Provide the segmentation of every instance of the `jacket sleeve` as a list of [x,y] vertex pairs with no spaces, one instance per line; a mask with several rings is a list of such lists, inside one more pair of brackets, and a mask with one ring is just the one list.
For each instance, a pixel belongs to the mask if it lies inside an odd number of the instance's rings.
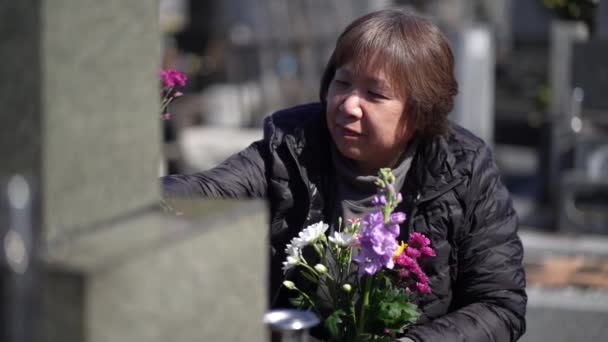
[[247,148],[240,152],[233,155],[217,166],[207,171],[189,175],[171,175],[162,177],[162,189],[164,197],[192,197],[197,196],[215,198],[244,198],[265,197],[267,187],[264,157],[264,139],[253,143]]
[[416,341],[433,342],[437,341],[498,342],[516,341],[525,331],[525,316],[527,297],[525,290],[525,274],[522,263],[523,253],[522,245],[517,233],[517,219],[507,190],[501,182],[498,171],[489,149],[485,146],[480,149],[473,166],[463,225],[458,241],[458,273],[454,289],[453,311],[448,314],[423,325],[413,327],[406,335]]

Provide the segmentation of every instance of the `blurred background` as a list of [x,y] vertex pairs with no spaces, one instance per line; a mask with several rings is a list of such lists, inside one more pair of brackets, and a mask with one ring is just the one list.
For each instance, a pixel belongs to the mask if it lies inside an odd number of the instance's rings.
[[[279,109],[306,102],[316,101],[320,76],[339,33],[354,18],[370,11],[385,8],[404,8],[424,14],[439,24],[449,38],[455,53],[460,90],[451,119],[470,129],[492,146],[505,182],[512,194],[520,220],[531,294],[530,328],[525,341],[598,340],[608,332],[608,306],[608,128],[608,98],[604,93],[608,83],[608,3],[590,0],[430,0],[322,1],[238,0],[212,1],[163,0],[161,4],[161,26],[163,30],[163,66],[185,71],[191,78],[184,98],[177,101],[172,110],[175,119],[165,123],[166,172],[193,172],[211,167],[261,136],[260,126],[263,117]],[[576,335],[568,336],[558,328],[586,321],[590,329],[578,329]]]
[[[460,90],[451,118],[490,143],[520,219],[520,235],[524,244],[529,296],[528,329],[521,341],[603,341],[608,334],[608,95],[608,1],[592,0],[162,0],[156,2],[113,0],[21,0],[0,4],[0,101],[4,108],[0,115],[0,342],[51,341],[263,341],[266,337],[261,318],[265,310],[265,273],[267,248],[262,231],[266,226],[264,203],[202,201],[184,204],[182,213],[159,204],[158,175],[206,170],[261,137],[261,119],[279,109],[317,100],[320,76],[338,35],[353,18],[381,8],[404,8],[425,15],[440,26],[452,44]],[[158,119],[158,68],[182,70],[189,78],[182,96],[170,104],[170,120]]]

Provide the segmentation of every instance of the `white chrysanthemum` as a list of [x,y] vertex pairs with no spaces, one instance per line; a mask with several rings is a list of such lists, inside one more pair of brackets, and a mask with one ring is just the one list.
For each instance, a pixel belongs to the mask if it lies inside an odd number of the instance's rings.
[[300,257],[301,253],[299,248],[290,244],[289,243],[286,247],[285,252],[287,256],[285,261],[283,263],[283,271],[285,272],[290,269],[298,265],[300,261]]
[[351,245],[355,238],[354,234],[339,232],[334,232],[334,234],[333,235],[329,237],[329,241],[339,246],[343,247],[347,247]]
[[301,248],[308,245],[323,236],[328,227],[329,226],[321,221],[311,225],[302,230],[296,238],[292,239],[291,244],[297,247]]

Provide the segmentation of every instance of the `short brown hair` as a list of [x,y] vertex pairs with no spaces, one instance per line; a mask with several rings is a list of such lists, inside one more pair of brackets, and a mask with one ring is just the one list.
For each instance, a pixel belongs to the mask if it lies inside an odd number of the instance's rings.
[[321,102],[325,103],[328,89],[337,68],[352,62],[355,72],[367,69],[370,62],[383,63],[376,67],[382,67],[389,77],[389,81],[403,94],[406,101],[408,114],[413,121],[418,135],[427,136],[446,133],[447,125],[447,116],[453,107],[454,97],[459,90],[454,74],[454,58],[446,38],[437,27],[428,20],[419,16],[394,10],[384,10],[371,13],[357,19],[349,25],[339,37],[322,77],[320,91]]

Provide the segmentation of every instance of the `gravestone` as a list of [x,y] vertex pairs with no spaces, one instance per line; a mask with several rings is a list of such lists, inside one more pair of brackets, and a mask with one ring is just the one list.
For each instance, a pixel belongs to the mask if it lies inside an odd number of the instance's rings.
[[[548,131],[543,145],[545,149],[542,153],[541,172],[544,176],[544,187],[545,196],[553,208],[557,208],[561,189],[561,174],[564,168],[564,160],[568,149],[572,147],[572,130],[570,126],[570,121],[572,114],[573,95],[572,80],[572,63],[573,45],[577,42],[583,42],[588,40],[589,34],[587,27],[581,22],[555,20],[551,22],[550,34],[549,86],[551,95],[548,106]],[[557,224],[558,218],[552,217],[553,223]],[[553,210],[554,216],[557,216],[557,210]]]
[[574,130],[574,123],[578,123],[577,130],[571,133],[574,152],[573,168],[565,171],[561,177],[561,188],[558,226],[560,230],[573,233],[581,233],[608,234],[608,101],[603,91],[608,85],[608,67],[605,62],[608,57],[608,42],[596,39],[592,39],[587,42],[573,44],[571,86],[578,91],[580,99],[578,113],[570,119]]
[[265,335],[262,318],[266,303],[266,206],[261,202],[219,201],[204,200],[175,202],[179,216],[159,204],[158,166],[160,161],[160,136],[158,68],[160,55],[157,3],[141,2],[74,0],[35,1],[25,0],[0,6],[2,52],[0,99],[6,107],[0,118],[2,168],[0,172],[0,220],[2,291],[0,330],[4,342],[41,341],[162,341],[263,340]]
[[454,108],[450,115],[451,119],[474,133],[490,145],[493,145],[494,131],[494,69],[495,65],[494,48],[494,41],[489,29],[483,26],[464,26],[448,32],[455,57],[455,72],[459,88],[459,92],[455,99]]
[[604,40],[608,40],[608,4],[604,1],[599,1],[597,5],[595,20],[596,25],[596,29],[595,36],[599,39]]

